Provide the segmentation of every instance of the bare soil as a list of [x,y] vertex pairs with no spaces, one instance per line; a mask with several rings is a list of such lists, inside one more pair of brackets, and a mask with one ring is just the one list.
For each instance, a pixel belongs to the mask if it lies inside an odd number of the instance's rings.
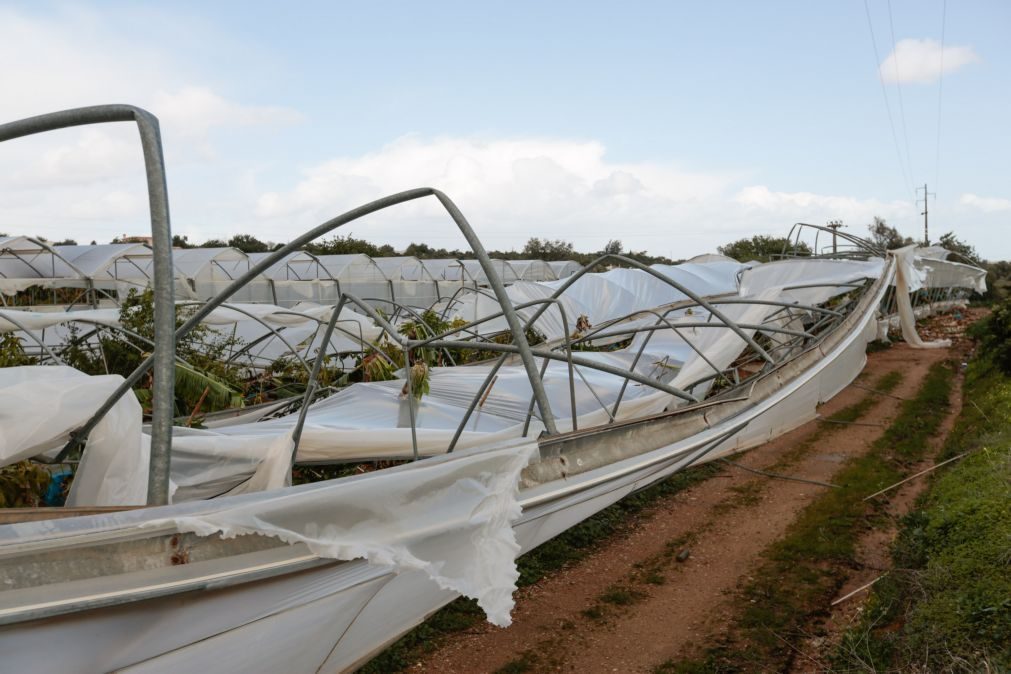
[[[898,532],[901,518],[912,511],[917,499],[929,484],[926,479],[914,479],[881,497],[890,518],[888,526],[871,529],[857,543],[857,568],[853,569],[834,600],[840,603],[829,607],[828,614],[811,623],[805,631],[813,635],[799,645],[799,657],[794,660],[791,672],[808,673],[829,671],[831,667],[825,658],[836,651],[845,633],[860,621],[866,599],[870,596],[868,586],[889,572],[891,564],[890,551]],[[923,460],[909,470],[911,476],[932,466],[961,412],[963,376],[955,377],[949,400],[949,409],[936,436],[931,440],[929,450]],[[968,360],[971,342],[963,338],[960,331],[952,328],[947,320],[938,320],[929,338],[953,338],[953,344],[946,354],[961,364]],[[982,310],[969,310],[968,322],[981,318]]]
[[[415,671],[450,672],[494,672],[510,664],[513,671],[648,672],[666,660],[694,655],[725,630],[735,613],[736,591],[758,564],[760,553],[783,534],[792,521],[825,487],[763,477],[729,466],[724,473],[655,504],[635,521],[628,534],[607,540],[589,557],[517,593],[512,627],[499,629],[485,623],[448,639],[414,666]],[[898,412],[900,399],[914,396],[931,365],[952,355],[954,349],[916,350],[899,343],[888,350],[868,355],[867,366],[856,383],[868,388],[887,372],[902,371],[903,379],[889,398],[852,385],[819,409],[822,418],[871,396],[875,403],[856,425],[840,425],[812,422],[734,459],[746,466],[829,483],[846,459],[864,453]],[[887,566],[892,532],[872,532],[861,543],[861,565],[839,593],[839,597],[879,575]],[[801,671],[818,671],[817,653],[852,620],[860,604],[860,597],[843,603],[819,629],[831,635],[804,645],[805,656],[795,659]],[[896,516],[908,509],[922,485],[915,481],[889,495]],[[670,551],[690,550],[688,559],[680,563]],[[634,593],[613,595],[613,587],[631,588]],[[654,571],[647,583],[642,580],[644,567]],[[795,457],[784,465],[784,455]],[[602,599],[612,589],[610,600]]]

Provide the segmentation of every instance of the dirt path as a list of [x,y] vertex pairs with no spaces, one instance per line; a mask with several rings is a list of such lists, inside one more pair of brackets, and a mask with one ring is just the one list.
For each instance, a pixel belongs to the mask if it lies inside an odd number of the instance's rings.
[[[790,671],[796,673],[812,673],[829,671],[832,664],[826,661],[826,655],[836,652],[844,634],[861,620],[864,603],[870,594],[864,588],[888,572],[891,565],[891,547],[898,533],[901,518],[912,511],[916,500],[929,484],[927,480],[915,479],[887,494],[886,511],[890,517],[888,526],[870,529],[858,542],[856,556],[857,566],[840,588],[834,601],[841,602],[829,608],[829,612],[807,626],[804,631],[812,636],[798,645],[799,655]],[[963,376],[957,376],[949,397],[949,408],[938,432],[932,439],[926,457],[907,472],[911,475],[931,467],[961,412]],[[956,342],[946,354],[960,362],[968,361],[969,342],[962,340]]]
[[[658,503],[639,519],[629,535],[610,540],[590,557],[518,593],[513,626],[502,630],[484,624],[453,637],[413,668],[417,671],[448,672],[493,672],[508,665],[510,671],[565,671],[612,672],[648,671],[671,657],[688,655],[724,630],[733,608],[730,595],[748,576],[762,550],[782,535],[799,511],[808,505],[825,487],[761,477],[729,466],[725,473]],[[838,425],[813,422],[737,458],[742,465],[829,483],[846,458],[864,453],[897,411],[900,403],[896,398],[876,395],[859,386],[850,386],[819,410],[823,418],[871,396],[873,404],[856,425]],[[871,385],[887,372],[902,371],[903,379],[893,393],[902,399],[914,395],[931,365],[949,356],[948,350],[920,351],[900,345],[871,356],[857,384]],[[676,561],[676,552],[689,547],[691,556],[683,563]],[[795,455],[791,464],[784,465],[783,456]],[[648,569],[648,583],[641,580]]]

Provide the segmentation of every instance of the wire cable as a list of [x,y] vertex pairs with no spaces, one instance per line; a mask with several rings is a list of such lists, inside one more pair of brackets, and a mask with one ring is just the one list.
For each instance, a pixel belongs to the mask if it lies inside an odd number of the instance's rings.
[[864,0],[865,11],[871,38],[874,58],[875,68],[878,74],[890,127],[904,184],[904,188],[907,194],[913,193],[912,182],[906,172],[905,165],[902,159],[901,147],[896,132],[893,117],[885,83],[881,73],[879,52],[877,47],[876,40],[868,4],[867,0]]
[[904,110],[904,104],[901,85],[901,78],[899,70],[899,63],[897,47],[894,28],[891,0],[887,0],[887,4],[889,20],[890,34],[893,48],[892,55],[895,74],[895,80],[898,98],[900,113],[900,118],[905,145],[907,168],[910,179],[914,174],[912,167],[910,145],[908,137],[907,125]]
[[936,200],[937,185],[939,181],[939,171],[941,151],[941,118],[943,89],[944,57],[944,52],[946,21],[946,0],[942,0],[942,20],[940,61],[938,91],[937,118],[936,150],[935,163],[935,179],[934,183]]

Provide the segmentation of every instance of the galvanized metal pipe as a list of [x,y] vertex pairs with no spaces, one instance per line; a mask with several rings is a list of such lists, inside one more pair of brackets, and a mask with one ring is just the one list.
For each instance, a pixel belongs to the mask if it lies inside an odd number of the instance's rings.
[[[700,402],[698,398],[680,389],[635,373],[589,359],[573,355],[572,358],[574,365],[585,367],[596,370],[622,378],[627,378],[631,380],[665,392],[690,402]],[[567,361],[565,354],[534,348],[530,351],[534,357],[563,362]],[[481,350],[510,353],[519,353],[518,348],[511,344],[486,343],[481,345]],[[466,342],[447,340],[441,340],[432,343],[441,347],[458,348],[475,348]]]
[[15,312],[9,311],[5,311],[0,319],[8,321],[24,333],[39,345],[42,350],[49,354],[52,359],[59,364],[64,365],[64,361],[56,355],[48,345],[39,337],[34,334],[19,321],[11,317],[10,314]]
[[175,305],[170,220],[164,160],[158,120],[154,115],[140,108],[127,105],[102,105],[55,112],[0,125],[0,142],[39,133],[76,126],[115,122],[136,122],[139,132],[145,166],[151,225],[154,271],[154,322],[156,346],[147,366],[135,376],[129,377],[106,401],[87,424],[79,430],[72,443],[83,441],[94,426],[150,367],[154,370],[152,425],[148,490],[148,505],[160,505],[168,502],[168,491],[174,400]]
[[[656,270],[633,259],[620,255],[607,254],[599,257],[581,270],[567,279],[555,292],[551,297],[558,298],[580,278],[594,268],[610,260],[621,262],[643,271],[668,284],[704,308],[713,316],[722,322],[743,340],[757,353],[771,364],[775,364],[775,360],[734,322],[709,302],[687,287]],[[536,312],[530,321],[535,321],[547,308],[543,307]]]
[[[289,473],[294,466],[298,448],[309,406],[318,387],[318,376],[324,359],[321,354],[314,362],[306,388],[296,424],[292,432],[293,443],[290,460]],[[342,297],[336,306],[327,324],[322,344],[329,344],[337,322],[339,314],[344,305],[345,301]]]
[[[505,305],[506,315],[522,360],[549,433],[557,432],[547,397],[542,384],[536,377],[537,370],[527,341],[514,311],[508,304],[504,288],[485,250],[469,224],[452,201],[441,192],[432,188],[419,188],[401,192],[379,199],[346,212],[304,233],[265,257],[216,295],[175,331],[175,339],[184,336],[237,291],[287,255],[315,239],[357,219],[392,206],[429,196],[436,196],[443,205],[472,247],[489,279],[498,289],[496,295]],[[157,353],[139,365],[122,386],[113,393],[96,413],[77,432],[77,437],[86,436],[119,399],[155,364]],[[167,271],[169,292],[172,288],[171,259],[171,235],[167,239],[168,262]],[[158,251],[155,250],[156,284],[160,283],[158,269]],[[168,462],[163,465],[166,498]],[[165,420],[170,443],[171,420],[170,416]],[[165,209],[165,233],[167,233],[167,203]],[[77,443],[76,439],[71,441],[70,446]],[[160,196],[166,197],[163,189]],[[174,305],[171,305],[174,320]],[[149,191],[151,181],[149,173]]]
[[[269,334],[280,339],[299,361],[308,372],[309,367],[305,360],[299,355],[295,349],[278,331],[268,324],[261,318],[251,312],[231,304],[226,304],[222,303],[220,307],[240,313],[246,316],[250,319],[258,323],[269,331]],[[176,306],[201,306],[202,302],[181,302]],[[227,360],[231,361],[232,357]]]

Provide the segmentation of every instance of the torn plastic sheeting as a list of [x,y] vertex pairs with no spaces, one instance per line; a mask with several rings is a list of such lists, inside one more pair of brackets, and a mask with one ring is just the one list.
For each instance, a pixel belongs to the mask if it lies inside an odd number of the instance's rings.
[[[928,258],[918,257],[915,264],[926,271],[926,286],[930,288],[962,288],[971,289],[981,294],[986,292],[986,270],[956,262]],[[918,249],[918,255],[922,249]]]
[[0,278],[0,294],[8,296],[14,296],[23,291],[34,286],[45,288],[65,288],[69,287],[80,288],[87,287],[88,281],[84,279],[74,278],[65,279],[63,278],[56,279],[48,278]]
[[[67,312],[63,311],[35,311],[0,309],[0,333],[18,331],[23,329],[14,323],[15,321],[28,330],[43,330],[73,321],[84,321],[111,326],[119,326],[119,309],[93,309]],[[5,316],[10,316],[12,320],[5,320]]]
[[395,469],[380,471],[358,478],[298,487],[202,514],[149,521],[141,526],[157,528],[170,523],[180,531],[206,536],[216,534],[229,538],[250,533],[271,536],[291,544],[303,543],[317,556],[342,560],[364,558],[372,564],[390,567],[397,572],[412,569],[423,571],[441,587],[475,599],[494,625],[509,626],[517,573],[515,559],[520,549],[511,525],[522,512],[517,500],[519,475],[537,451],[537,442],[525,441],[482,451],[461,453]]
[[[577,279],[559,298],[565,307],[570,333],[574,331],[574,324],[579,315],[586,315],[595,324],[622,317],[636,311],[650,309],[686,299],[686,295],[671,285],[647,272],[639,269],[614,269],[606,272],[588,273]],[[669,277],[700,296],[709,296],[737,291],[737,274],[744,266],[737,263],[722,261],[707,263],[686,263],[679,265],[654,265],[654,270]],[[474,292],[460,297],[450,308],[450,313],[469,321],[498,312],[500,308],[496,300]],[[542,282],[517,282],[506,289],[514,305],[551,296],[566,280]],[[535,328],[550,339],[564,338],[565,334],[557,308],[552,307],[539,319]],[[484,335],[507,329],[504,319],[496,319],[478,328]],[[528,315],[537,309],[521,310],[521,315]]]
[[[896,258],[896,268],[894,280],[896,302],[898,311],[900,328],[904,341],[914,348],[948,348],[952,341],[945,339],[925,343],[919,336],[916,330],[916,319],[909,296],[910,292],[922,286],[922,278],[925,274],[916,268],[916,246],[908,246],[888,253]],[[909,279],[911,275],[915,278],[916,288]]]
[[[83,425],[124,379],[117,375],[90,376],[72,368],[63,366],[25,366],[0,368],[0,445],[0,465],[6,465],[61,448],[69,441],[71,431]],[[141,408],[133,394],[121,398],[90,434],[67,501],[70,506],[138,505],[146,503],[149,445],[141,436]]]
[[[416,429],[412,439],[408,401],[401,393],[403,381],[359,383],[310,406],[296,456],[300,462],[344,460],[372,460],[412,455],[415,440],[420,457],[444,455],[466,410],[487,375],[488,365],[463,368],[433,368],[430,393],[415,404]],[[173,502],[252,491],[260,484],[280,484],[286,479],[291,452],[290,436],[296,416],[291,415],[254,423],[233,424],[212,429],[174,429],[172,481],[180,487]],[[517,366],[502,367],[490,394],[470,418],[456,443],[457,450],[514,440],[522,435],[532,393],[524,369]],[[623,378],[582,367],[574,380],[579,428],[607,423]],[[658,413],[668,406],[671,395],[635,383],[626,388],[617,417],[623,419]],[[571,429],[571,403],[567,364],[553,361],[546,370],[544,380],[561,429]],[[543,425],[532,416],[526,437],[537,437]],[[592,354],[603,360],[619,358],[621,354]]]
[[[706,355],[706,359],[696,357],[688,360],[673,381],[673,385],[683,389],[702,378],[714,374],[713,365],[724,371],[748,345],[738,334],[727,327],[701,329],[691,337],[693,345],[700,351]],[[767,304],[731,304],[720,309],[733,322],[754,325],[761,325],[769,314],[778,311],[779,307]],[[772,289],[758,294],[754,299],[769,301],[780,296],[780,291]],[[701,390],[692,390],[695,395],[700,396],[707,391],[713,380],[711,379],[701,384]],[[749,337],[753,337],[756,330],[741,328],[742,332]]]
[[[460,294],[448,309],[448,315],[458,317],[469,322],[501,312],[501,304],[485,290],[480,292],[476,291],[467,291]],[[505,290],[514,306],[551,297],[554,290],[541,283],[529,282],[516,282]],[[566,336],[560,310],[553,304],[538,319],[532,328],[550,339],[556,339]],[[582,314],[588,314],[589,308],[582,302],[567,294],[558,300],[563,307],[569,324],[570,333],[574,332],[577,319]],[[491,334],[508,331],[508,324],[503,315],[480,324],[476,329],[480,334]],[[516,311],[524,323],[544,306],[540,304]]]
[[843,285],[835,286],[831,284],[848,284],[868,278],[879,278],[885,261],[879,257],[865,261],[828,259],[787,259],[759,265],[746,270],[741,274],[740,295],[745,296],[776,288],[783,289],[798,286],[814,286],[818,287],[795,288],[785,291],[781,299],[790,300],[807,305],[818,305],[837,295],[850,291],[850,287]]
[[[298,461],[366,460],[411,455],[415,441],[421,457],[445,453],[466,411],[488,375],[488,364],[463,368],[432,368],[429,394],[416,404],[413,439],[407,398],[401,394],[404,381],[357,383],[310,407],[298,450]],[[191,431],[175,440],[177,451],[190,458],[173,466],[173,480],[181,485],[178,500],[220,493],[244,482],[255,468],[256,458],[280,436],[290,434],[295,417],[288,416],[252,424],[238,424],[201,432],[202,440]],[[746,346],[742,339],[725,327],[684,329],[681,337],[666,329],[658,330],[635,368],[640,373],[682,387],[728,367]],[[523,367],[512,365],[500,368],[496,380],[470,418],[456,444],[459,449],[521,436],[533,393]],[[573,383],[579,428],[608,423],[611,411],[624,384],[625,378],[578,365]],[[567,362],[550,361],[542,380],[560,429],[570,429],[573,410]],[[625,387],[617,419],[628,419],[661,412],[675,402],[670,394],[634,382]],[[580,357],[629,368],[647,333],[640,333],[629,347],[606,353],[583,353]],[[724,307],[730,319],[759,325],[777,306],[735,304]],[[705,320],[702,315],[681,315],[673,323]],[[527,437],[535,437],[541,425],[534,416]],[[707,354],[708,363],[693,351],[684,338]],[[762,300],[775,297],[777,290],[761,294]],[[228,465],[236,470],[230,481],[227,477]],[[201,461],[207,465],[207,480],[203,478]],[[711,384],[702,382],[703,391]]]
[[[228,325],[245,322],[255,322],[254,317],[276,327],[310,324],[316,326],[329,320],[334,307],[302,303],[291,309],[268,304],[244,303],[233,303],[214,310],[200,322],[209,325]],[[41,311],[0,309],[0,332],[20,330],[13,322],[3,320],[6,314],[29,329],[43,329],[69,322],[86,321],[112,326],[120,325],[120,309],[92,309],[69,311]],[[375,339],[382,331],[367,317],[346,307],[341,312],[340,322],[356,322],[361,328],[366,339]]]
[[[171,479],[174,489],[171,501],[175,503],[191,500],[214,498],[225,494],[234,495],[276,489],[290,485],[290,463],[294,445],[291,432],[256,435],[229,435],[207,430],[176,428],[173,432]],[[245,428],[256,428],[253,424]]]

